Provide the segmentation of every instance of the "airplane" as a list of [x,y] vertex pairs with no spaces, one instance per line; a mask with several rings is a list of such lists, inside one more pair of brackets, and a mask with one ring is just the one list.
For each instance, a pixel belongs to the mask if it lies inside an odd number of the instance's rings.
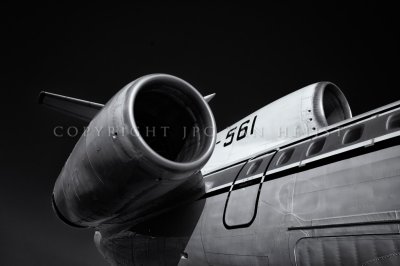
[[345,96],[337,86],[330,82],[320,82],[307,86],[269,104],[218,133],[213,115],[208,103],[215,94],[204,97],[191,85],[178,77],[165,74],[151,74],[139,78],[124,87],[104,105],[47,92],[40,92],[39,103],[89,123],[66,162],[55,183],[52,198],[53,208],[58,217],[68,225],[95,229],[94,242],[101,255],[112,265],[265,265],[400,265],[400,100],[382,107],[353,117]]

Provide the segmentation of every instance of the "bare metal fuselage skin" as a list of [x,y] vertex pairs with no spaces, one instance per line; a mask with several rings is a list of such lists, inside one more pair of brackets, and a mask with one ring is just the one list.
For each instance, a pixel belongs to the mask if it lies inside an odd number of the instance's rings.
[[[59,217],[69,224],[95,228],[94,242],[102,255],[112,265],[354,265],[400,265],[400,101],[352,118],[348,103],[339,89],[332,83],[320,82],[301,89],[261,109],[221,132],[201,137],[169,138],[167,145],[161,142],[165,139],[133,138],[117,130],[111,135],[85,135],[80,139],[57,180],[53,194],[53,205]],[[144,134],[137,130],[144,122],[151,121],[150,125],[160,125],[175,115],[179,126],[185,127],[194,125],[215,130],[214,120],[206,102],[194,88],[178,78],[162,74],[143,77],[127,85],[104,106],[67,97],[45,93],[44,103],[90,121],[92,125],[134,128],[137,137]],[[297,134],[290,137],[285,125]],[[81,111],[74,111],[74,105],[78,105]],[[255,137],[262,130],[263,135]]]
[[[154,219],[136,228],[102,238],[100,250],[111,263],[117,265],[258,265],[399,265],[400,238],[399,223],[400,195],[400,144],[399,103],[350,121],[316,136],[286,145],[280,149],[269,151],[254,158],[214,172],[204,176],[204,186],[209,189],[201,198]],[[280,155],[289,151],[292,157],[281,165],[277,164]],[[251,165],[259,160],[260,168],[246,176]],[[323,140],[322,148],[309,149],[311,144],[320,145]]]

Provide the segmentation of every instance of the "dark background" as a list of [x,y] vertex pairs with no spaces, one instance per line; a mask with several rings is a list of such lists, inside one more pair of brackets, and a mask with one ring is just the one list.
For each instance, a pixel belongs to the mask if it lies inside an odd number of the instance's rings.
[[399,66],[399,17],[394,6],[385,6],[370,2],[348,5],[331,4],[327,5],[299,3],[295,5],[286,2],[278,5],[227,4],[159,4],[154,1],[125,6],[100,5],[43,5],[1,4],[1,59],[2,67],[1,82],[0,203],[0,265],[106,265],[92,243],[93,231],[70,228],[57,219],[51,208],[50,197],[54,181],[78,138],[58,138],[53,135],[54,126],[82,125],[67,117],[36,105],[38,91],[44,90],[103,103],[127,83],[144,74],[160,72],[176,75],[188,81],[204,94],[218,93],[211,104],[220,130],[255,110],[284,95],[316,81],[329,80],[340,86],[347,97],[355,115],[400,99],[398,84]]

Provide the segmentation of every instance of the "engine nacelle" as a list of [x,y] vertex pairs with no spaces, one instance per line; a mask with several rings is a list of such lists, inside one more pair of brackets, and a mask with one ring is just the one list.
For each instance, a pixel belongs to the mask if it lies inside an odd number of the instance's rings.
[[340,89],[334,84],[330,82],[318,82],[305,87],[287,95],[269,104],[222,131],[218,133],[217,140],[217,145],[211,159],[203,169],[204,172],[209,172],[225,166],[229,163],[238,162],[286,142],[290,140],[313,134],[321,129],[344,120],[351,118],[351,110],[346,98]]
[[142,77],[123,87],[104,107],[90,123],[87,130],[80,138],[68,159],[55,184],[53,195],[53,205],[60,218],[70,224],[84,226],[96,226],[102,223],[121,219],[120,214],[128,209],[133,216],[136,211],[145,208],[154,200],[174,189],[187,180],[197,174],[210,157],[214,148],[216,137],[216,127],[212,112],[200,93],[188,83],[176,77],[163,74],[155,74]]

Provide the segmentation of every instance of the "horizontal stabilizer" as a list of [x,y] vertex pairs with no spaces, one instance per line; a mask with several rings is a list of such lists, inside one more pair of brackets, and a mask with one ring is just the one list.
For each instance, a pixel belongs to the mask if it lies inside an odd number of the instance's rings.
[[39,104],[42,104],[52,109],[59,111],[63,113],[74,117],[86,122],[90,122],[98,112],[98,111],[102,109],[104,105],[99,103],[91,102],[80,99],[65,96],[47,92],[43,91],[39,93]]
[[217,93],[214,93],[204,96],[204,100],[209,103],[216,94]]
[[[39,104],[42,104],[52,109],[56,110],[65,114],[76,118],[85,122],[90,122],[98,112],[102,109],[104,105],[97,103],[75,98],[56,94],[44,91],[39,93]],[[205,101],[209,102],[215,95],[214,93],[204,97]]]

